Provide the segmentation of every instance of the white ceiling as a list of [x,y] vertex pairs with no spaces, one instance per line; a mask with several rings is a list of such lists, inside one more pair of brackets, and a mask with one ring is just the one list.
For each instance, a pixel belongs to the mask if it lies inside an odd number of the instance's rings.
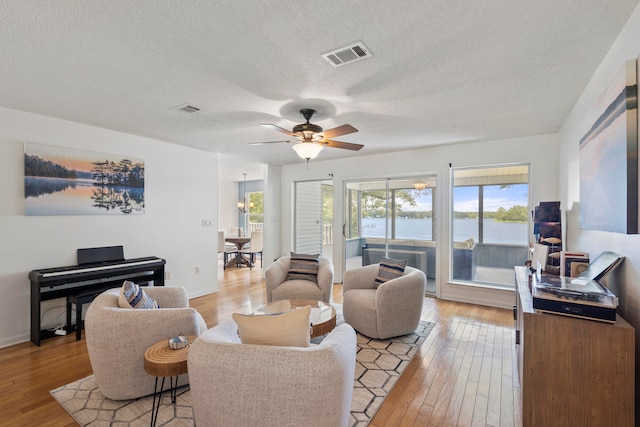
[[[335,139],[366,145],[359,153],[327,147],[320,155],[319,160],[409,149],[422,146],[556,132],[637,4],[639,0],[512,0],[326,1],[288,0],[275,1],[145,0],[30,0],[3,0],[0,4],[0,105],[7,107],[131,133],[239,157],[247,162],[302,163],[288,143],[254,146],[247,143],[287,139],[286,135],[258,126],[262,123],[273,123],[289,129],[303,121],[297,110],[310,107],[319,111],[313,122],[328,129],[348,122],[360,131]],[[334,69],[320,54],[361,40],[373,54],[372,58]],[[187,103],[203,110],[191,116],[171,109]]]

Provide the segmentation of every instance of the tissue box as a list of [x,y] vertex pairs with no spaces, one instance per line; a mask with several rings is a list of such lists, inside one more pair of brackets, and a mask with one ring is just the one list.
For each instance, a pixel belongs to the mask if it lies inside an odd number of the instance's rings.
[[169,347],[174,350],[183,348],[187,346],[188,344],[188,338],[185,336],[181,335],[179,336],[173,337],[169,339]]

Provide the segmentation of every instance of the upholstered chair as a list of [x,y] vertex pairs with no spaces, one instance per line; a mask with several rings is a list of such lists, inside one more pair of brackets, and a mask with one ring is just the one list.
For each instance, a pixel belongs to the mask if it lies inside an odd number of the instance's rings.
[[291,256],[283,256],[270,265],[269,265],[265,272],[267,302],[275,301],[285,299],[311,299],[331,303],[334,275],[334,268],[332,263],[329,259],[320,257],[319,262],[317,276],[317,282],[299,279],[287,280],[290,270],[291,260]]
[[349,324],[340,324],[323,339],[320,344],[307,347],[284,347],[268,345],[240,344],[235,321],[227,321],[203,333],[190,347],[188,358],[188,367],[194,416],[198,427],[239,427],[250,426],[273,427],[345,427],[349,425],[356,357],[356,334]]
[[251,232],[250,241],[248,245],[245,245],[240,253],[249,255],[250,259],[249,265],[251,270],[255,262],[256,258],[256,254],[260,254],[261,266],[262,269],[263,260],[262,256],[263,250],[263,230],[255,230]]
[[425,274],[420,270],[410,267],[406,267],[402,276],[387,281],[379,285],[374,283],[379,271],[379,264],[372,264],[367,266],[345,271],[343,279],[343,310],[344,320],[359,332],[371,338],[382,339],[404,335],[415,331],[420,321],[425,294],[426,280]]
[[[155,378],[144,371],[144,354],[148,347],[158,342],[179,335],[198,335],[207,329],[205,321],[195,309],[189,307],[189,302],[186,290],[181,287],[158,287],[143,287],[146,294],[157,301],[159,309],[147,309],[120,308],[119,303],[120,288],[107,290],[95,298],[86,312],[85,321],[86,344],[92,368],[99,391],[106,397],[113,400],[122,400],[136,398],[154,393]],[[180,384],[188,383],[187,374],[178,379]]]
[[224,231],[220,230],[218,232],[218,253],[223,253],[223,269],[226,269],[226,265],[229,261],[229,257],[237,253],[237,249],[236,244],[226,243],[225,238]]

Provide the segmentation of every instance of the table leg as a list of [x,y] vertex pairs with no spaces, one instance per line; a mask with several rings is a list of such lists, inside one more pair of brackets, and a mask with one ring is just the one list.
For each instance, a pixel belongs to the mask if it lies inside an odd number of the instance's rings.
[[171,389],[171,401],[175,406],[176,401],[178,382],[178,376],[175,376],[175,386],[174,383],[174,377],[170,377]]
[[[162,377],[162,380],[159,392],[157,388],[158,382],[158,377],[156,377],[155,380],[154,390],[154,394],[152,406],[151,421],[150,426],[153,427],[157,424],[157,418],[163,390],[165,377]],[[155,400],[157,396],[157,401]]]
[[251,261],[245,257],[242,253],[238,252],[237,255],[226,264],[225,268],[237,267],[241,267],[243,265],[247,266],[251,266],[253,265]]

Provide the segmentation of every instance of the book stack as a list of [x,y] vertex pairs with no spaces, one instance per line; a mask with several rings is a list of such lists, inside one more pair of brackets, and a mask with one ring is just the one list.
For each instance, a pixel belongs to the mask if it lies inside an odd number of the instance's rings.
[[572,252],[562,251],[560,254],[560,276],[573,277],[579,276],[589,265],[589,254],[581,252]]

